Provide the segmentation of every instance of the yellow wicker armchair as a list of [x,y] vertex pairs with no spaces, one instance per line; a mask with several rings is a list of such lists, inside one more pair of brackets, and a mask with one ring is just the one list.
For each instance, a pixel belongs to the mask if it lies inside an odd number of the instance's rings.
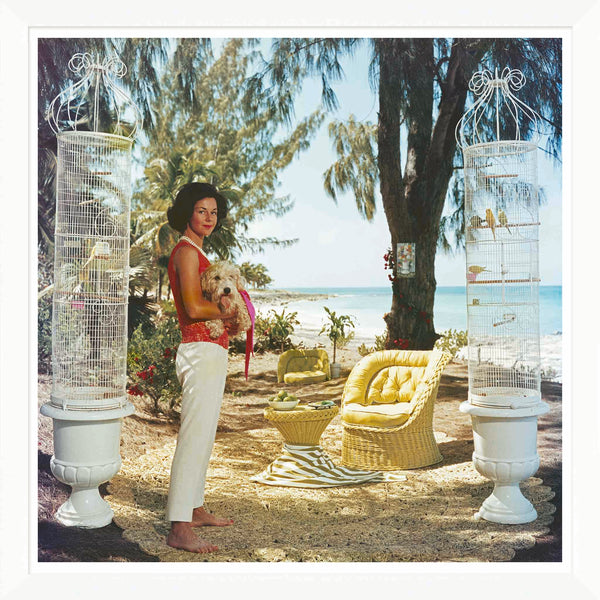
[[341,419],[343,427],[342,440],[342,463],[347,466],[360,469],[375,470],[411,469],[434,464],[442,460],[433,432],[433,409],[443,369],[452,357],[449,353],[438,351],[407,351],[385,350],[367,355],[356,364],[348,377],[342,396]]
[[328,355],[324,349],[291,349],[281,354],[278,363],[278,383],[284,382],[288,384],[305,384],[325,381],[331,379],[330,370],[330,365]]

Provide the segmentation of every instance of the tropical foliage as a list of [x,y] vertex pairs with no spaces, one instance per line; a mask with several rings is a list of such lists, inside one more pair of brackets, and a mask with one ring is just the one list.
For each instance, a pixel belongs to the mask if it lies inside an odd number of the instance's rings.
[[260,352],[276,350],[282,352],[293,347],[290,337],[294,330],[295,326],[299,324],[297,317],[297,312],[287,312],[284,307],[280,313],[272,309],[265,315],[259,312],[256,317],[255,324],[255,351]]
[[161,252],[169,251],[173,241],[165,231],[164,213],[182,184],[192,181],[207,181],[217,186],[229,203],[229,216],[223,226],[206,240],[205,249],[221,259],[231,260],[242,251],[260,252],[271,246],[288,246],[296,240],[281,240],[271,237],[257,239],[247,236],[248,224],[267,215],[284,216],[293,206],[292,198],[277,196],[278,174],[306,147],[323,120],[322,110],[317,110],[292,128],[286,128],[283,118],[274,111],[266,109],[251,111],[245,110],[241,101],[244,82],[251,71],[254,41],[239,39],[227,40],[216,59],[203,39],[178,40],[177,50],[165,70],[162,86],[164,92],[155,105],[160,125],[144,153],[146,167],[144,180],[136,195],[136,210],[146,212],[151,209],[163,215],[163,220],[154,224],[156,247]]
[[385,349],[385,344],[387,337],[387,333],[385,332],[382,334],[375,336],[374,345],[372,346],[368,346],[364,343],[360,344],[357,349],[361,356],[365,356],[372,353],[376,351],[380,351]]
[[449,352],[454,358],[460,349],[468,345],[468,336],[466,331],[462,330],[449,329],[442,332],[434,347],[441,350]]
[[[76,79],[66,66],[75,53],[88,52],[102,57],[117,53],[129,69],[120,84],[128,89],[144,115],[141,143],[134,145],[134,161],[145,165],[144,176],[134,191],[131,218],[129,334],[140,324],[147,323],[169,291],[166,274],[167,260],[179,234],[167,225],[165,212],[182,184],[192,181],[209,181],[218,187],[230,204],[230,215],[221,228],[206,241],[204,249],[220,258],[231,259],[244,250],[261,251],[270,246],[288,246],[297,240],[281,240],[271,237],[255,239],[246,235],[252,220],[273,214],[283,216],[293,205],[292,198],[277,196],[278,175],[308,144],[323,120],[322,111],[318,110],[291,128],[273,111],[264,110],[250,113],[243,109],[240,98],[244,81],[251,67],[254,41],[237,39],[226,42],[216,58],[209,39],[44,38],[39,41],[38,73],[40,98],[38,105],[39,182],[38,189],[38,235],[40,252],[50,258],[53,252],[56,169],[56,137],[46,120],[46,111],[52,99]],[[272,281],[263,266],[255,265],[255,286],[264,288]],[[48,310],[44,310],[41,317],[50,318]],[[45,291],[52,291],[50,280]],[[86,124],[81,122],[79,129],[85,130]]]
[[258,289],[264,289],[273,282],[272,278],[268,275],[267,268],[261,263],[256,264],[246,261],[239,266],[242,275],[250,285]]

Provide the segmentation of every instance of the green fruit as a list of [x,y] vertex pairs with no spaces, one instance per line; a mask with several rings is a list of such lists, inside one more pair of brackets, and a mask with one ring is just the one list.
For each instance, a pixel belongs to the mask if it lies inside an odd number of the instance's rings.
[[286,400],[293,401],[297,400],[296,396],[292,395],[288,395],[286,399]]
[[276,395],[281,399],[285,398],[288,394],[287,393],[285,390],[282,390]]

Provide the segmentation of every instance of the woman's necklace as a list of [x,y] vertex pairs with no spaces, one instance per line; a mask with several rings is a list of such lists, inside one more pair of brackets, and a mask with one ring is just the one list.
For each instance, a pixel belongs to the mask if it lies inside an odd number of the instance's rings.
[[188,237],[184,235],[183,235],[178,239],[183,240],[184,240],[188,242],[198,250],[202,253],[202,255],[206,257],[206,255],[202,248],[199,246],[192,240]]

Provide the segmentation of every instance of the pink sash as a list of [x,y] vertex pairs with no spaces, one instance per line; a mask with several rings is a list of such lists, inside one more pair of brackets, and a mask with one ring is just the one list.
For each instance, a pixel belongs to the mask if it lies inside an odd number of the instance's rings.
[[245,290],[239,290],[240,294],[245,302],[251,321],[251,325],[246,334],[245,368],[245,378],[248,379],[248,374],[250,355],[253,354],[253,337],[255,318],[255,309],[251,302],[249,295]]

